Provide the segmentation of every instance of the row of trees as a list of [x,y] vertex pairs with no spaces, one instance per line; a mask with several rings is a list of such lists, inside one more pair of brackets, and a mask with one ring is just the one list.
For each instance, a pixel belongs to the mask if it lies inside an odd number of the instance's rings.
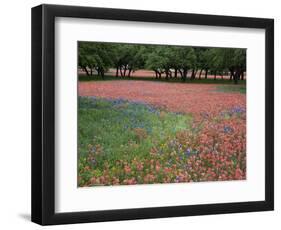
[[115,77],[130,77],[133,71],[140,69],[154,70],[156,78],[180,78],[185,81],[189,72],[191,72],[190,79],[195,79],[196,75],[200,80],[204,72],[204,78],[207,78],[210,73],[214,75],[214,80],[219,75],[223,76],[224,73],[229,73],[231,79],[237,84],[239,79],[243,80],[246,69],[246,50],[235,48],[213,48],[191,47],[178,46],[158,45],[142,45],[105,43],[79,42],[78,47],[78,66],[83,69],[87,75],[93,75],[95,71],[100,77],[104,77],[104,73],[110,68],[116,69]]

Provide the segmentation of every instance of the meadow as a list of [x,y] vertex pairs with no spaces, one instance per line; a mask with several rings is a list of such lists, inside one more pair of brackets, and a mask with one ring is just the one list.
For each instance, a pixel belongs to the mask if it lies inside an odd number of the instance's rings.
[[246,179],[246,89],[244,84],[237,85],[219,84],[201,84],[171,83],[135,80],[111,81],[79,81],[78,142],[78,186],[119,185],[213,181],[238,180]]

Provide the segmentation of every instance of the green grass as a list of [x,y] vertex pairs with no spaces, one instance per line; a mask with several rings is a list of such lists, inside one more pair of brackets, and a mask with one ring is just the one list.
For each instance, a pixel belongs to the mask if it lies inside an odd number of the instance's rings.
[[[107,76],[109,75],[104,76],[104,79],[99,76],[95,75],[91,76],[80,75],[79,77],[79,81],[83,82],[96,81],[107,81],[118,80],[116,81],[125,80],[133,80],[152,81],[163,82],[178,83],[186,83],[209,84],[222,84],[233,85],[234,83],[228,79],[221,79],[219,76],[216,80],[212,79],[208,79],[202,78],[201,80],[197,79],[191,80],[189,78],[184,82],[179,77],[175,79],[176,78],[173,78],[166,80],[165,77],[158,79],[152,76],[150,77],[134,77],[136,76],[130,77],[123,77]],[[246,80],[238,81],[238,85],[246,85]]]
[[153,146],[159,146],[164,143],[170,138],[175,135],[177,131],[189,129],[193,118],[190,115],[168,112],[162,109],[154,108],[147,104],[131,102],[119,99],[115,100],[110,100],[94,98],[79,97],[79,152],[80,162],[88,156],[89,152],[99,152],[96,164],[97,169],[103,170],[105,166],[105,162],[113,167],[116,163],[116,160],[121,160],[130,161],[135,158],[140,159],[146,159],[149,155],[150,151]]
[[219,85],[221,86],[217,86],[217,91],[222,92],[235,92],[239,93],[246,94],[246,85]]

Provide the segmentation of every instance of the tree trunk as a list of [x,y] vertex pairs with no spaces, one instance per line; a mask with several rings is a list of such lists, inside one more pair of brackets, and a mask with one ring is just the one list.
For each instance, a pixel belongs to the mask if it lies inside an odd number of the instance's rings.
[[168,80],[169,76],[169,70],[167,69],[165,69],[165,76],[166,74],[165,79]]
[[130,68],[128,73],[128,77],[131,77],[131,73],[132,69]]
[[191,80],[195,79],[195,71],[196,70],[192,69]]
[[117,65],[116,69],[116,73],[115,76],[118,77],[119,75],[119,70],[118,72],[119,67]]
[[182,79],[183,79],[183,72],[180,70],[178,70]]
[[230,81],[233,80],[234,75],[234,71],[233,68],[229,68],[230,74]]
[[100,73],[103,80],[104,78],[104,70],[105,69],[101,68]]
[[188,69],[184,69],[183,72],[183,80],[186,81],[188,71],[186,70]]
[[201,69],[199,73],[199,78],[197,79],[201,80],[201,76],[202,72],[203,69]]
[[208,69],[205,69],[205,79],[207,79],[208,75]]
[[236,73],[234,76],[234,84],[238,84],[238,77]]
[[87,67],[83,67],[84,71],[85,71],[87,76],[89,76],[90,75],[87,69]]
[[119,67],[121,77],[124,77],[124,74],[122,70],[122,66],[120,66],[120,69]]
[[241,80],[244,80],[244,71],[242,71],[241,74]]
[[195,70],[194,77],[195,80],[198,70]]
[[173,71],[169,70],[169,77],[172,78],[172,72]]
[[125,77],[126,75],[127,69],[126,65],[124,68],[124,72],[123,76]]
[[90,68],[90,73],[91,77],[93,74],[93,70],[94,69]]
[[234,79],[234,84],[238,84],[239,77],[240,77],[241,72],[238,68],[238,70],[235,71],[237,72],[235,72],[233,77]]
[[174,78],[177,78],[177,69],[175,69],[174,76]]
[[214,71],[214,80],[216,80],[216,77],[217,71]]

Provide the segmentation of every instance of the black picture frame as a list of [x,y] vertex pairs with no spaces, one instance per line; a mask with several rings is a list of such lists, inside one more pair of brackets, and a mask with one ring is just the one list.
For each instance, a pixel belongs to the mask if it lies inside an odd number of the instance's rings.
[[[154,218],[216,214],[274,210],[274,204],[274,20],[270,19],[192,14],[118,9],[73,6],[49,5],[44,4],[32,8],[32,210],[32,221],[42,225],[65,224],[91,222],[124,220],[150,218]],[[265,29],[265,103],[265,115],[266,119],[265,136],[265,201],[211,204],[148,208],[96,211],[61,213],[55,213],[55,73],[55,51],[54,42],[55,30],[55,17],[63,17],[117,20],[162,23],[186,24],[248,28],[256,28]]]

